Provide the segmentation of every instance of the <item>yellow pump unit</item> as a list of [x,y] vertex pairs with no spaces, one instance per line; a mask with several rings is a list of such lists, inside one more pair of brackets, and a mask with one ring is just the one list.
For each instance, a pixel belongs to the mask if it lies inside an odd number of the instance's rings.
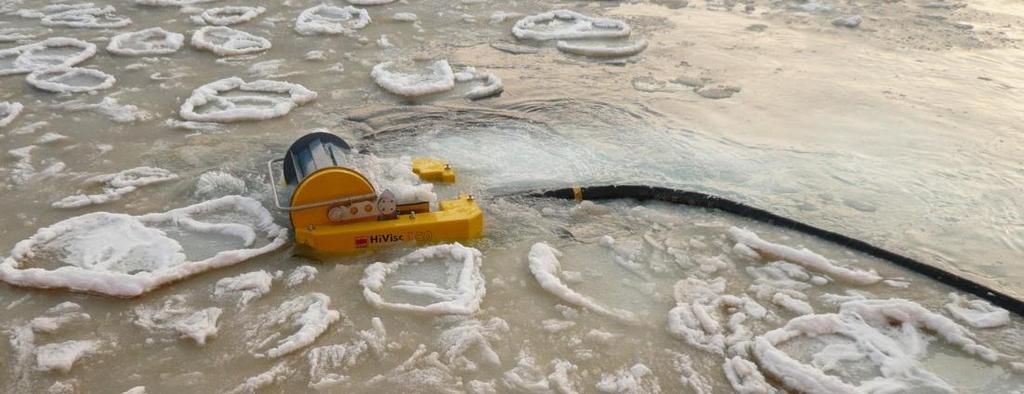
[[[437,210],[431,211],[429,202],[423,201],[397,203],[394,194],[389,191],[377,192],[370,181],[358,172],[341,164],[352,149],[344,140],[330,133],[314,132],[301,137],[292,144],[284,158],[271,160],[268,164],[276,208],[289,212],[297,243],[325,253],[354,253],[377,247],[406,243],[423,243],[467,240],[480,237],[483,230],[483,213],[473,196],[461,195],[455,199],[439,201]],[[455,182],[455,173],[449,164],[434,159],[415,159],[413,163],[413,171],[426,181],[441,182]],[[284,176],[284,183],[291,192],[289,204],[283,207],[278,196],[278,181],[274,177],[275,167],[279,162]]]

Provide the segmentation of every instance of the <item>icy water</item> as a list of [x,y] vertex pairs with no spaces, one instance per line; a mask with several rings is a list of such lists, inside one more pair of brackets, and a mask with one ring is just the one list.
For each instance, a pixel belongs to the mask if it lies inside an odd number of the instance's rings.
[[[1024,7],[1010,1],[874,1],[854,3],[819,1],[404,1],[363,6],[372,22],[339,35],[296,28],[296,19],[321,2],[178,1],[182,6],[156,6],[121,0],[95,4],[97,19],[42,9],[49,1],[0,2],[0,51],[62,36],[96,44],[95,54],[73,66],[96,71],[0,75],[0,144],[5,152],[0,245],[8,249],[48,225],[91,212],[158,213],[237,193],[272,207],[264,163],[280,155],[292,140],[314,129],[328,129],[388,163],[418,155],[447,159],[461,172],[458,185],[434,187],[441,198],[472,191],[487,211],[486,237],[465,245],[481,251],[479,278],[487,289],[471,315],[433,316],[370,303],[361,281],[368,263],[394,261],[416,249],[409,247],[319,262],[293,256],[290,245],[230,267],[208,271],[132,299],[0,285],[0,389],[10,392],[120,392],[142,385],[146,391],[509,392],[742,392],[799,391],[1012,392],[1024,386],[1024,322],[979,305],[965,317],[951,289],[893,266],[812,238],[710,211],[625,201],[595,205],[507,197],[512,192],[578,184],[630,183],[669,186],[718,194],[877,244],[1022,297],[1024,234],[1022,145],[1017,132],[1023,121]],[[601,57],[564,53],[552,41],[516,40],[512,26],[522,17],[559,9],[624,21],[631,35],[583,40],[583,46],[616,47],[647,41],[646,49],[634,56]],[[402,71],[445,58],[456,73],[469,66],[502,80],[501,96],[467,100],[479,79],[419,98],[401,98],[378,87],[370,73],[380,62],[395,61]],[[447,294],[463,260],[443,257],[401,266],[384,280],[382,298],[399,303],[430,303],[425,288]],[[252,246],[227,233],[196,233],[159,216],[143,220],[179,242],[191,261],[208,259],[220,250],[275,245],[264,227]],[[196,32],[221,38],[206,10],[229,5],[265,8],[231,28],[248,33],[241,54],[224,57],[193,39]],[[299,84],[317,97],[296,88],[253,96],[235,90],[208,104],[189,99],[195,88],[233,76]],[[56,268],[79,251],[85,264],[119,254],[111,240],[71,231],[62,253],[33,256],[32,267]],[[758,250],[742,228],[775,246],[804,247],[859,276],[876,271],[874,280],[849,279],[848,271],[804,265],[810,260]],[[259,109],[269,102],[290,104],[279,118],[241,122],[213,118],[225,105]],[[174,245],[138,235],[147,246],[123,253],[171,265]],[[124,42],[107,49],[114,36],[156,27],[170,31]],[[257,229],[245,210],[210,218]],[[125,55],[144,42],[170,48],[166,54]],[[23,65],[11,51],[0,53],[0,70]],[[61,59],[81,51],[63,46],[47,53]],[[68,26],[83,20],[107,26],[98,28]],[[397,171],[384,171],[377,182],[392,182]],[[318,13],[325,18],[348,18],[335,10]]]

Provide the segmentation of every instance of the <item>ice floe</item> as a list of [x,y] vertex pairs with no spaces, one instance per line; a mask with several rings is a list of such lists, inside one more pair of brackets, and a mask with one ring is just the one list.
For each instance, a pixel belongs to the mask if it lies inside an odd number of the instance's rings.
[[90,321],[91,317],[89,314],[82,312],[82,307],[76,303],[70,302],[64,302],[46,310],[43,315],[34,318],[28,323],[31,330],[36,333],[54,333],[71,324]]
[[[190,97],[183,102],[178,114],[185,120],[203,122],[232,122],[270,119],[286,115],[293,109],[316,98],[317,94],[301,85],[285,82],[266,80],[247,82],[237,77],[229,77],[196,88]],[[246,94],[225,95],[236,90]]]
[[[74,217],[41,229],[33,236],[16,244],[11,253],[0,265],[0,279],[12,285],[42,288],[58,288],[124,297],[135,297],[166,284],[213,269],[230,266],[277,249],[287,243],[288,231],[275,224],[270,214],[258,201],[238,196],[228,196],[169,211],[135,216],[101,212]],[[213,238],[208,257],[190,262],[186,249],[164,230]],[[271,241],[261,245],[255,244],[259,234]],[[59,265],[51,269],[35,266],[40,264],[48,266]],[[232,238],[233,242],[216,240]]]
[[232,277],[224,278],[217,281],[215,285],[213,295],[216,297],[222,297],[230,295],[233,299],[237,297],[239,306],[243,306],[269,292],[271,289],[273,278],[270,274],[263,270],[259,270]]
[[227,195],[243,195],[247,192],[247,187],[244,181],[231,174],[220,171],[210,171],[202,173],[196,182],[194,190],[192,194],[196,197],[202,199],[208,199],[220,197]]
[[4,101],[0,103],[0,127],[6,126],[12,123],[18,116],[24,108],[22,104],[17,102],[10,102]]
[[[486,292],[485,281],[481,272],[482,257],[478,250],[455,243],[431,246],[419,249],[390,263],[377,262],[365,268],[360,284],[364,287],[363,294],[367,301],[375,307],[399,311],[438,315],[446,314],[469,315],[477,311]],[[420,270],[433,268],[444,272],[443,284],[419,280],[399,280],[387,287],[384,287],[389,276],[399,274],[407,267],[415,267]],[[393,297],[401,297],[410,301],[406,302],[388,300]]]
[[349,377],[345,374],[349,369],[365,362],[371,354],[378,360],[384,359],[388,350],[393,344],[388,343],[386,330],[380,318],[374,316],[371,320],[371,329],[359,331],[354,339],[346,343],[323,346],[312,349],[307,353],[307,360],[309,365],[310,387],[319,391],[328,391],[332,388],[348,381]]
[[303,283],[311,281],[315,279],[318,272],[316,268],[308,265],[303,265],[294,269],[288,276],[285,281],[286,287],[289,288],[297,286]]
[[183,45],[184,41],[184,35],[179,33],[171,32],[159,27],[154,27],[138,31],[119,34],[111,38],[106,49],[115,54],[131,56],[143,56],[166,55],[177,52]]
[[[342,318],[338,311],[329,309],[331,299],[322,293],[310,293],[305,295],[291,298],[260,319],[262,323],[261,327],[253,332],[256,335],[262,335],[266,337],[260,340],[255,349],[257,357],[265,357],[276,358],[295,351],[311,344],[335,322]],[[286,337],[277,339],[283,330],[294,330]],[[264,351],[259,349],[266,346],[273,346]]]
[[103,115],[114,122],[122,124],[148,120],[152,117],[152,114],[134,105],[128,104],[121,104],[116,98],[110,97],[104,97],[100,102],[91,104],[86,103],[80,100],[74,100],[63,103],[56,107],[73,111],[82,111],[89,110]]
[[[130,18],[117,15],[114,7],[109,5],[102,7],[76,7],[64,10],[59,12],[49,13],[41,17],[40,23],[45,26],[58,26],[80,28],[120,28],[130,25],[132,22]],[[89,2],[84,4],[92,5]]]
[[53,67],[70,67],[91,58],[96,52],[96,45],[79,39],[63,37],[52,37],[38,42],[0,50],[0,75],[22,74]]
[[388,61],[374,66],[371,72],[371,76],[378,85],[387,91],[400,96],[415,97],[444,92],[453,89],[455,82],[455,76],[447,60],[436,60],[421,69]]
[[353,34],[357,30],[364,28],[372,21],[366,10],[350,6],[340,7],[327,4],[321,4],[305,10],[297,17],[294,27],[295,31],[303,35],[332,34]]
[[125,195],[135,191],[140,187],[166,182],[178,179],[177,175],[165,169],[152,167],[138,167],[114,173],[95,176],[84,181],[85,185],[102,187],[104,193],[96,194],[79,194],[67,197],[52,203],[52,207],[65,209],[82,207],[90,205],[100,204],[121,199]]
[[[913,302],[899,299],[852,301],[841,305],[838,313],[809,315],[795,318],[782,327],[775,329],[755,338],[752,352],[762,372],[776,379],[789,389],[800,392],[845,393],[874,392],[883,388],[889,391],[924,390],[953,391],[952,387],[940,377],[924,369],[919,361],[925,354],[928,341],[924,333],[931,333],[951,345],[988,362],[994,362],[999,358],[998,353],[977,343],[968,330],[948,318],[932,312]],[[816,353],[810,365],[797,360],[778,347],[799,337],[820,338],[826,341],[826,346]],[[863,380],[859,384],[847,383],[837,376],[826,372],[840,369],[839,362],[868,362],[876,367],[882,376]]]
[[613,19],[590,17],[570,10],[556,10],[525,17],[516,22],[512,29],[513,34],[517,39],[544,41],[549,40],[561,40],[580,39],[625,37],[630,35],[631,29],[629,25],[622,21]]
[[477,100],[498,95],[504,90],[504,86],[502,80],[494,74],[490,73],[486,73],[478,72],[474,67],[468,67],[467,69],[458,73],[454,73],[454,77],[455,81],[460,83],[475,82],[480,82],[478,86],[473,87],[470,91],[465,94],[465,97],[471,100]]
[[558,41],[555,46],[559,51],[582,56],[595,57],[625,57],[637,55],[646,49],[648,45],[647,40],[642,39],[630,42],[625,42],[621,45],[616,45],[616,43],[588,43],[565,41]]
[[134,310],[136,317],[133,324],[153,332],[172,333],[177,337],[190,339],[200,346],[205,345],[209,338],[216,336],[218,332],[217,321],[222,312],[221,308],[211,307],[198,310],[194,310],[188,307],[185,297],[181,295],[176,295],[169,298],[160,308],[139,307]]
[[202,12],[200,16],[205,23],[216,26],[229,26],[243,23],[254,19],[266,11],[265,7],[257,6],[227,6],[223,7],[211,8]]
[[191,45],[197,48],[209,51],[220,56],[235,56],[265,51],[270,49],[272,45],[268,39],[239,30],[224,26],[206,26],[193,33],[191,40]]
[[499,340],[509,332],[509,326],[502,318],[494,317],[485,323],[475,320],[463,320],[444,330],[438,337],[438,345],[443,351],[443,355],[447,361],[447,365],[462,371],[478,371],[481,364],[488,367],[500,367],[502,362],[499,355],[493,349],[491,342]]
[[78,360],[91,354],[98,352],[100,348],[101,342],[97,340],[73,340],[63,342],[47,344],[35,348],[34,352],[36,357],[37,369],[44,371],[58,371],[65,372],[69,371]]
[[808,269],[828,275],[839,282],[856,285],[868,285],[880,282],[882,278],[873,270],[862,271],[836,265],[828,259],[805,248],[800,250],[787,246],[765,241],[749,230],[733,227],[728,231],[734,240],[758,253],[762,258],[782,260],[801,265]]
[[529,268],[539,285],[550,293],[571,304],[583,307],[597,313],[628,322],[634,321],[634,314],[629,311],[610,308],[599,304],[592,299],[579,293],[568,287],[560,277],[561,264],[557,258],[562,255],[559,251],[545,243],[541,242],[533,245],[528,253]]
[[950,302],[945,305],[945,309],[955,318],[975,328],[991,328],[1003,326],[1010,323],[1010,316],[1007,310],[994,306],[990,303],[981,299],[969,299],[965,296],[961,296],[955,293],[950,293]]
[[46,69],[32,72],[26,77],[26,81],[35,88],[56,93],[75,93],[90,92],[111,88],[117,80],[114,76],[95,69],[72,67],[52,67]]

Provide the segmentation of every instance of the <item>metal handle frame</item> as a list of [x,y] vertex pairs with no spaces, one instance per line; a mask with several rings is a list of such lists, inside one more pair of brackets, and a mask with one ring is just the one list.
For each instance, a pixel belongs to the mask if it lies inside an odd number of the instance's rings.
[[342,198],[295,206],[282,206],[279,199],[279,192],[277,186],[277,181],[274,175],[274,164],[285,161],[282,157],[268,161],[267,166],[275,206],[278,210],[287,211],[295,211],[333,205],[340,204],[345,204],[369,200],[376,200],[377,196],[375,193],[366,194]]

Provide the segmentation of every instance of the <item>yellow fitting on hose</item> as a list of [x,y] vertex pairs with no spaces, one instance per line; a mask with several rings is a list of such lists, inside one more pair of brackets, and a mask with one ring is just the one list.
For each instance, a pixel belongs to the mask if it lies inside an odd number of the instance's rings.
[[574,185],[573,188],[574,197],[575,201],[579,202],[583,201],[583,194],[582,189],[579,185]]

